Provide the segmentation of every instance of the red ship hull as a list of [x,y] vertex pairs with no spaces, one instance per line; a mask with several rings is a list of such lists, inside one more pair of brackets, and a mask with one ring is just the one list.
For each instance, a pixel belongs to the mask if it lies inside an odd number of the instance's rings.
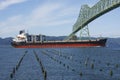
[[107,39],[102,39],[98,40],[94,40],[80,41],[72,41],[66,42],[60,41],[62,42],[58,41],[60,42],[49,42],[35,43],[22,43],[12,42],[12,46],[16,48],[68,48],[72,47],[70,48],[75,47],[98,47],[96,46],[100,47],[104,47]]

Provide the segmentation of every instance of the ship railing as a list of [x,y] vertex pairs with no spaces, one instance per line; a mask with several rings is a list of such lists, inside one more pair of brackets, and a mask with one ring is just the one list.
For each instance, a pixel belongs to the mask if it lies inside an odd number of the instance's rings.
[[55,43],[68,42],[82,42],[95,41],[99,41],[101,39],[93,39],[91,40],[65,40],[59,41],[61,40],[55,41],[34,41],[36,42],[32,41],[26,41],[26,43],[42,43],[40,44],[45,43]]

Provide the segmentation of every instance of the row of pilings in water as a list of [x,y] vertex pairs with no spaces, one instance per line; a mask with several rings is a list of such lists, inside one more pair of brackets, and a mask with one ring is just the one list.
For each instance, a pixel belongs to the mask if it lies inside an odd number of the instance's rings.
[[[72,56],[68,55],[70,56],[66,55],[68,56],[64,55],[67,53],[60,51],[62,50],[57,50],[53,49],[51,50],[45,50],[41,51],[41,52],[49,57],[53,60],[57,62],[62,65],[68,69],[70,69],[82,77],[84,74],[84,72],[80,71],[78,71],[73,68],[69,65],[67,65],[67,64],[63,62],[58,59],[57,59],[49,54],[50,53],[64,58],[65,59],[73,61],[81,64],[82,62],[78,60],[72,58],[74,57],[71,55]],[[84,64],[86,68],[89,67],[93,70],[96,68],[95,61],[96,63],[95,59],[91,60],[91,64],[89,61],[90,61],[90,57],[86,57],[86,61],[85,59]],[[108,74],[112,77],[114,74],[114,70],[113,72],[112,67],[111,68],[108,72]],[[106,64],[107,65],[105,66],[110,68],[110,66],[114,66],[111,64],[113,63],[108,62],[104,64]],[[101,72],[104,72],[105,71],[103,67],[103,70],[102,67],[99,69],[97,69]],[[117,69],[119,66],[119,64],[115,64],[114,67],[115,68]],[[99,62],[98,63],[102,65],[101,61],[98,61]]]
[[37,61],[38,61],[39,64],[41,68],[43,76],[44,76],[44,80],[48,79],[47,78],[47,72],[44,67],[41,60],[40,59],[35,51],[33,51]]
[[21,57],[16,66],[15,66],[10,74],[10,78],[12,79],[15,75],[15,74],[18,70],[21,65],[22,62],[24,58],[28,52],[29,51],[25,51],[24,55]]
[[[18,70],[19,69],[24,58],[28,52],[29,51],[25,51],[24,55],[22,56],[16,65],[13,69],[11,73],[10,74],[10,79],[13,79],[15,75],[15,74]],[[47,72],[44,67],[41,60],[40,59],[35,51],[33,51],[34,54],[36,59],[39,64],[42,71],[42,72],[44,79],[45,80],[47,79]]]
[[[81,77],[85,74],[81,71],[79,71],[74,68],[73,67],[58,59],[57,60],[54,56],[50,55],[52,54],[65,58],[63,59],[71,60],[75,62],[79,62],[80,64],[83,63],[78,60],[76,60],[72,58],[73,56],[72,55],[70,56],[67,55],[67,56],[64,54],[65,53],[57,50],[51,49],[53,50],[41,50],[41,53],[47,56],[54,61],[61,65],[63,65],[63,67],[67,68],[67,69],[72,71],[78,75],[82,76]],[[41,60],[37,54],[35,50],[33,50],[33,52],[37,61],[39,64],[42,71],[42,72],[44,79],[45,80],[47,80],[47,72],[44,66],[43,65]],[[29,51],[25,51],[24,54],[20,59],[16,65],[13,69],[11,73],[10,74],[10,78],[12,79],[15,75],[15,74],[18,70],[21,65],[22,62],[24,58],[28,52]],[[96,61],[94,59],[93,62],[94,63],[88,64],[88,61],[90,61],[90,59],[91,58],[87,57],[84,64],[85,64],[86,68],[88,66],[90,66],[92,70],[95,68],[94,62]],[[114,70],[110,69],[109,74],[111,76],[113,76],[113,71]],[[120,66],[117,64],[116,63],[115,68],[118,68]],[[106,63],[106,64],[108,67],[112,64],[109,63]],[[104,71],[104,69],[100,68],[102,69],[99,69],[100,72]],[[98,63],[100,64],[102,62],[99,61]],[[51,54],[49,54],[50,52]]]

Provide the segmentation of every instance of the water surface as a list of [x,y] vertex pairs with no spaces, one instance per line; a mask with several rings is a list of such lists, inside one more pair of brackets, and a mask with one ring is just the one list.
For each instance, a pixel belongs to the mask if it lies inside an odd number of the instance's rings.
[[[0,46],[0,80],[46,80],[44,79],[49,80],[120,80],[120,50],[119,48],[115,49],[116,48],[98,47],[78,48],[53,48],[39,49],[41,48],[35,49],[17,49],[10,46]],[[46,72],[46,76],[42,71],[42,69],[40,63],[41,61],[42,66]],[[18,65],[22,57],[23,57],[22,61],[21,61],[20,65],[17,70],[15,69]],[[39,60],[36,59],[35,52],[39,59]],[[11,75],[12,73],[12,77]]]

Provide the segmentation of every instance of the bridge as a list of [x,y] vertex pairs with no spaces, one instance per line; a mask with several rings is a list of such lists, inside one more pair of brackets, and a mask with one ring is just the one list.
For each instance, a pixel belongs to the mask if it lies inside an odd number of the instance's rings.
[[99,17],[112,10],[120,6],[120,0],[101,0],[94,5],[95,6],[90,7],[87,5],[85,5],[81,6],[80,12],[78,18],[76,22],[73,26],[73,28],[72,33],[64,40],[68,40],[72,38],[73,35],[74,37],[75,33],[76,33],[80,30],[84,28],[85,26],[86,28],[86,24],[87,25],[94,20]]

